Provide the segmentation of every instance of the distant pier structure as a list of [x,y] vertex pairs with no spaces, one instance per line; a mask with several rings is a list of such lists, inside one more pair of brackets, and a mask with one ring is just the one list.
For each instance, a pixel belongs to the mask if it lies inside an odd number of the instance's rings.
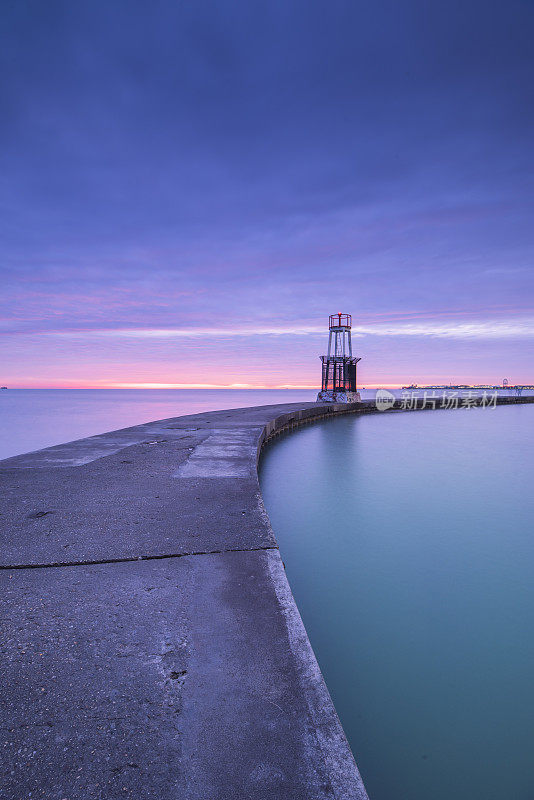
[[320,356],[322,363],[322,385],[317,397],[317,402],[349,403],[358,402],[362,399],[357,389],[357,364],[362,358],[353,356],[351,336],[352,317],[348,314],[338,313],[329,316],[329,338],[327,355]]

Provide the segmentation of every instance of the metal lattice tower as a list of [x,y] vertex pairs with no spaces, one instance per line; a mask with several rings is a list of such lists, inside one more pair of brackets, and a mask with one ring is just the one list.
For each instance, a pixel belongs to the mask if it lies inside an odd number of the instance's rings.
[[329,316],[329,339],[327,355],[320,356],[322,363],[322,387],[317,400],[335,402],[354,402],[360,399],[357,389],[357,380],[356,365],[361,359],[352,355],[351,329],[352,321],[351,315],[339,313]]

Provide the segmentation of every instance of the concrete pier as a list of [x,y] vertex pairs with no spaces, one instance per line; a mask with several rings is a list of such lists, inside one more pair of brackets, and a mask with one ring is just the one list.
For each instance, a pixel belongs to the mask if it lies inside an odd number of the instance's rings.
[[[321,406],[311,403],[229,410],[168,419],[53,447],[0,462],[2,486],[0,578],[2,582],[0,779],[2,800],[113,800],[117,798],[171,800],[364,800],[367,796],[292,597],[258,485],[257,460],[263,441],[284,430],[331,414],[374,411],[372,402],[351,406]],[[503,398],[503,402],[532,402],[532,398]]]
[[277,430],[273,419],[282,415],[281,426],[308,414],[333,413],[310,404],[232,410],[169,419],[63,445],[2,461],[1,562],[2,600],[1,797],[10,800],[84,800],[122,798],[165,800],[366,798],[366,794],[292,598],[259,489],[256,468],[261,439]]

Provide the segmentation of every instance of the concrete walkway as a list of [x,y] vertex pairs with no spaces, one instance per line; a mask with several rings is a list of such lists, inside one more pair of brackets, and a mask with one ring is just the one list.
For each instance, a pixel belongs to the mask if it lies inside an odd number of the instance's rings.
[[265,435],[307,416],[335,413],[340,408],[301,404],[213,412],[165,420],[74,442],[0,462],[1,479],[2,685],[0,796],[4,800],[109,800],[120,798],[167,800],[325,800],[362,800],[367,797],[290,592],[271,527],[262,503],[256,471],[258,449]]

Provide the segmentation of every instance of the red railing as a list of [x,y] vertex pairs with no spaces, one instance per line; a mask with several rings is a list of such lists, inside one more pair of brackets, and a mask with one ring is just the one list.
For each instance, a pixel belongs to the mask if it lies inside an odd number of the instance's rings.
[[346,327],[351,327],[352,321],[351,315],[347,314],[338,313],[329,316],[329,328]]

